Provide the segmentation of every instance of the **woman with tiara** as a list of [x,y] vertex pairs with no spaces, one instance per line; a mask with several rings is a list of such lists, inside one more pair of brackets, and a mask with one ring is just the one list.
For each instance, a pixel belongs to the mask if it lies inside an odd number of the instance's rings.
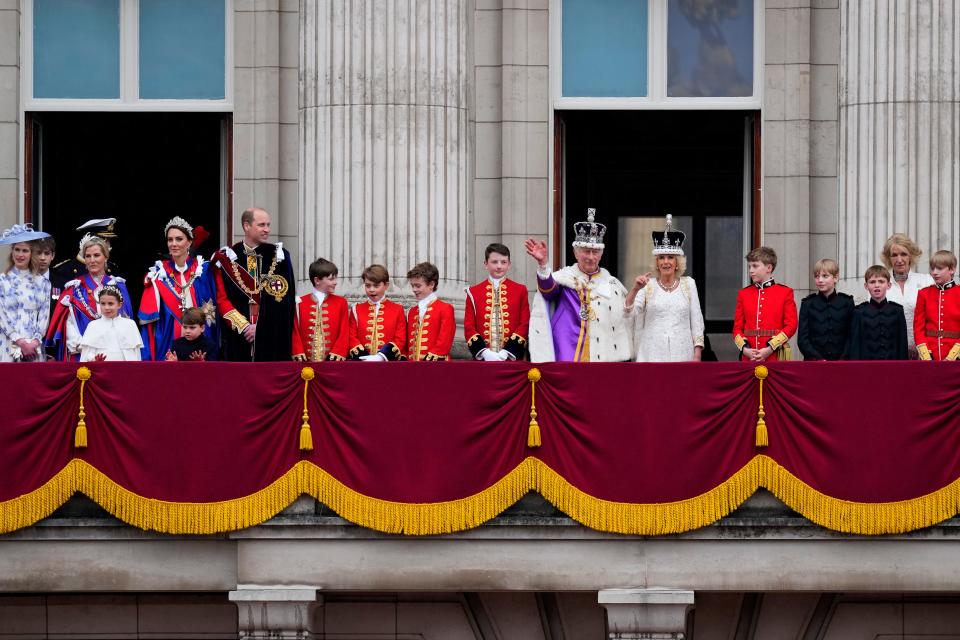
[[[185,220],[178,216],[170,220],[165,227],[165,238],[170,258],[155,262],[144,278],[144,292],[138,313],[143,341],[142,360],[164,361],[175,340],[181,337],[183,327],[181,321],[184,310],[194,307],[199,308],[205,315],[204,334],[213,345],[219,345],[219,333],[216,318],[216,284],[211,264],[198,255],[193,257],[190,250],[194,239],[194,228]],[[215,359],[217,354],[207,354],[208,359]]]
[[648,273],[637,277],[625,303],[625,312],[636,314],[637,350],[637,362],[667,362],[700,361],[704,343],[704,323],[695,282],[692,278],[684,276],[686,262],[683,250],[685,235],[682,231],[672,229],[672,216],[667,214],[665,232],[652,232],[655,277]]
[[16,225],[0,233],[0,245],[11,245],[9,269],[0,275],[0,362],[18,362],[41,361],[45,358],[41,343],[48,324],[50,309],[50,282],[41,275],[36,274],[31,268],[32,246],[34,240],[49,237],[47,233],[34,231],[30,223]]
[[55,347],[57,360],[78,360],[81,340],[90,323],[102,317],[99,301],[99,294],[104,287],[111,285],[119,290],[123,299],[118,316],[131,319],[133,315],[124,278],[107,273],[106,267],[110,252],[110,246],[104,238],[87,234],[80,240],[80,257],[86,266],[87,272],[78,278],[67,282],[56,306],[47,335],[47,342]]

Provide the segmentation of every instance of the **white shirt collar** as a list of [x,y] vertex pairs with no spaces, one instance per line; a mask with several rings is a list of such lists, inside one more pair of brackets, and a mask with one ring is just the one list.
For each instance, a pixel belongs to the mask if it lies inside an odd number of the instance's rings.
[[183,267],[178,266],[174,261],[173,263],[175,270],[181,274],[184,274],[187,270],[189,266],[189,261],[188,261],[184,263]]
[[367,296],[367,300],[369,304],[379,307],[384,301],[386,301],[386,295],[385,295],[376,300],[376,301]]
[[324,301],[327,296],[327,294],[318,290],[314,289],[312,293],[313,296],[318,305],[322,305]]
[[493,276],[488,276],[488,281],[492,284],[494,289],[498,289],[500,285],[504,278],[497,279],[492,277]]
[[425,298],[419,301],[418,300],[419,315],[421,319],[425,313],[427,308],[433,301],[437,299],[437,295],[434,291]]

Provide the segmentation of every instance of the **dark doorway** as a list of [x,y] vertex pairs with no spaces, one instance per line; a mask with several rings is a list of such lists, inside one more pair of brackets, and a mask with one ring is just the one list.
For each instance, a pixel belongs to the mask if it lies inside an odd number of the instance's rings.
[[686,233],[687,274],[697,281],[708,334],[731,331],[737,290],[743,285],[743,256],[752,232],[753,184],[753,113],[688,111],[570,111],[557,113],[562,191],[563,230],[567,264],[574,262],[569,239],[573,223],[584,218],[588,207],[596,208],[598,220],[608,226],[603,262],[628,288],[636,275],[650,270],[652,265],[650,229],[662,230],[665,213],[673,214],[675,226]]
[[182,216],[195,226],[202,225],[211,235],[200,251],[209,256],[228,231],[221,228],[229,203],[226,187],[229,183],[229,115],[212,113],[102,113],[46,112],[29,114],[28,128],[27,211],[36,226],[52,234],[58,242],[57,262],[75,255],[81,234],[74,229],[91,218],[117,217],[116,234],[111,259],[118,267],[119,274],[128,280],[136,309],[143,276],[148,266],[167,252],[162,230],[172,216]]

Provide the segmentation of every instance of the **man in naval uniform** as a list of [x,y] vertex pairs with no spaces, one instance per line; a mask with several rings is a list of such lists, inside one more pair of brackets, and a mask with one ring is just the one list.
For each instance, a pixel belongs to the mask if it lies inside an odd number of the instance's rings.
[[576,264],[552,273],[547,265],[547,247],[545,242],[530,238],[525,241],[526,252],[538,263],[537,277],[538,287],[532,310],[529,334],[531,361],[615,362],[632,360],[632,344],[633,324],[632,315],[625,313],[624,305],[628,292],[621,282],[599,265],[604,249],[603,237],[606,231],[605,225],[595,222],[595,208],[588,211],[587,221],[574,224],[575,238],[573,245]]
[[295,293],[292,289],[295,283],[290,256],[280,243],[272,244],[268,242],[270,231],[270,214],[263,209],[253,208],[244,211],[240,217],[245,239],[231,247],[226,246],[217,251],[211,259],[216,266],[218,312],[223,320],[224,360],[242,362],[291,361],[291,347],[294,325]]

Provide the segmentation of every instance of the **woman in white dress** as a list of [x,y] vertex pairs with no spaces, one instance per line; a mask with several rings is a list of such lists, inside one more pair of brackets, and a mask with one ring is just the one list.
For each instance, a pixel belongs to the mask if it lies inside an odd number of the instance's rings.
[[907,328],[908,351],[910,359],[918,359],[913,328],[913,319],[919,290],[935,283],[929,274],[924,274],[916,272],[916,266],[922,251],[918,245],[905,234],[897,233],[889,237],[882,248],[881,259],[885,266],[892,271],[893,282],[886,299],[903,305]]
[[685,234],[681,231],[672,229],[672,216],[667,214],[665,231],[652,233],[656,278],[650,272],[637,277],[625,303],[625,313],[635,314],[637,354],[636,360],[642,362],[676,362],[700,360],[704,342],[704,323],[695,282],[692,278],[683,275],[686,265],[683,249]]
[[0,362],[19,362],[42,361],[44,357],[42,343],[48,322],[50,310],[50,283],[44,277],[33,272],[31,268],[32,241],[50,236],[46,233],[37,231],[29,223],[16,225],[0,233],[0,244],[11,245],[10,265],[8,270],[0,276]]

